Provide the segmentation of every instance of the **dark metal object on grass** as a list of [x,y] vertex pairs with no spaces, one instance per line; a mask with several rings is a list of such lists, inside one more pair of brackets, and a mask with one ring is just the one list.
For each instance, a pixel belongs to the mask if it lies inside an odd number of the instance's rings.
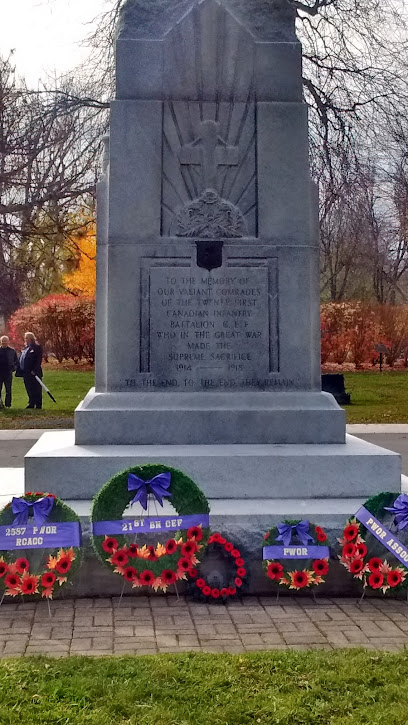
[[344,375],[340,374],[324,374],[321,376],[322,382],[322,390],[332,394],[340,405],[348,405],[351,403],[351,399],[350,394],[346,393],[345,388]]

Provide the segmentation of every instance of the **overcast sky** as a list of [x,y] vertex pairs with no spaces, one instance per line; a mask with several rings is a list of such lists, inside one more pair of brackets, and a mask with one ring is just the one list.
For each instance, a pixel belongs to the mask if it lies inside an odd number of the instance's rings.
[[11,49],[15,49],[14,62],[19,73],[24,76],[30,85],[36,86],[39,78],[48,73],[68,71],[84,58],[87,51],[78,44],[88,35],[90,28],[89,23],[102,11],[111,4],[111,0],[0,0],[0,55],[7,56]]

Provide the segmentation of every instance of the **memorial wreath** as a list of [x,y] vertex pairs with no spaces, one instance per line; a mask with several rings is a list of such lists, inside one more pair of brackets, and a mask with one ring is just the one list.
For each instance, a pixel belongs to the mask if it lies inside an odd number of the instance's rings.
[[329,563],[330,551],[327,545],[327,536],[323,529],[305,520],[285,521],[270,529],[263,538],[266,543],[263,548],[263,568],[268,578],[280,585],[293,590],[298,590],[308,587],[322,584],[329,570]]
[[[185,580],[189,576],[195,576],[200,553],[208,538],[209,506],[205,496],[195,483],[181,471],[161,464],[147,464],[127,469],[117,474],[110,479],[95,497],[91,516],[93,546],[100,559],[114,572],[122,576],[133,588],[147,586],[165,591],[179,580]],[[147,534],[161,535],[172,532],[171,537],[153,544],[136,542],[137,537]],[[157,515],[157,501],[162,507],[164,498],[168,499],[175,512],[164,516]],[[132,517],[123,518],[123,513],[129,504],[137,506]],[[156,510],[156,516],[149,515],[152,505]]]
[[71,581],[81,562],[81,532],[79,520],[74,511],[52,493],[28,492],[23,497],[15,498],[0,511],[0,590],[2,596],[33,595],[40,594],[45,598],[52,599],[55,589]]
[[342,546],[342,551],[339,557],[340,561],[353,576],[362,582],[364,590],[382,591],[384,593],[390,590],[406,588],[408,584],[408,544],[404,541],[408,532],[408,495],[384,492],[368,499],[355,515],[348,520],[339,542]]
[[223,580],[220,586],[215,586],[214,581],[210,582],[209,576],[204,574],[205,560],[199,565],[193,577],[195,580],[193,584],[193,588],[190,587],[190,592],[196,598],[207,601],[212,601],[216,600],[225,601],[242,594],[248,585],[248,576],[245,562],[240,550],[232,542],[228,540],[219,533],[215,532],[210,535],[206,549],[205,554],[206,559],[215,556],[225,570],[221,573],[217,572],[218,577]]

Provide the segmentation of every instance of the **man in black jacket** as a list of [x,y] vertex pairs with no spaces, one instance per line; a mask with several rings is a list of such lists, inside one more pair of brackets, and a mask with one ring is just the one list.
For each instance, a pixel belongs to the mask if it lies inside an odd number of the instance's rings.
[[19,364],[23,378],[29,401],[26,407],[42,409],[42,388],[40,384],[35,378],[35,375],[42,379],[42,370],[41,366],[42,360],[42,348],[37,342],[35,336],[32,332],[25,332],[24,339],[26,344],[21,353]]
[[5,335],[0,338],[0,407],[4,407],[1,398],[3,384],[5,389],[5,407],[10,409],[12,398],[12,373],[18,368],[18,360],[16,352],[13,348],[9,346],[9,337]]

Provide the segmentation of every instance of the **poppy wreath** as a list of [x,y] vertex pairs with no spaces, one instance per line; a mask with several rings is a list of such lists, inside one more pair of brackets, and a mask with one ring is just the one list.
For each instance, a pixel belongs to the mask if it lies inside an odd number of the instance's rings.
[[[322,584],[329,570],[329,549],[327,545],[327,535],[322,528],[307,521],[285,521],[270,529],[264,536],[263,567],[266,576],[280,586],[285,586],[292,590],[298,590]],[[319,547],[321,552],[319,556]]]
[[338,541],[343,548],[339,557],[340,561],[355,579],[360,580],[364,589],[383,593],[405,589],[408,585],[408,495],[384,492],[368,499],[355,515],[348,520]]
[[[180,580],[184,580],[197,574],[196,566],[208,537],[208,528],[200,525],[192,525],[185,529],[179,529],[166,541],[153,544],[137,544],[135,540],[144,531],[133,528],[131,519],[122,519],[123,512],[131,502],[139,502],[147,509],[147,496],[155,480],[160,482],[167,473],[167,483],[164,478],[165,489],[159,484],[156,497],[161,503],[161,497],[169,498],[177,516],[184,517],[202,515],[208,520],[209,507],[206,497],[194,482],[181,471],[161,464],[147,464],[124,470],[111,478],[95,496],[91,517],[93,529],[92,540],[93,546],[98,556],[104,564],[131,584],[132,588],[143,587],[152,587],[155,591],[159,590],[167,591],[168,587]],[[120,522],[125,533],[110,535],[98,535],[102,527],[111,520],[116,524]],[[136,488],[131,486],[132,479],[146,484],[135,493]],[[144,518],[154,520],[160,517],[150,517],[147,513]],[[140,516],[140,512],[135,512],[135,519]]]
[[240,550],[236,547],[234,543],[228,540],[219,533],[215,532],[210,535],[204,556],[206,558],[215,555],[215,557],[225,563],[225,579],[224,586],[220,587],[211,586],[202,570],[205,558],[201,563],[191,577],[194,581],[189,583],[189,593],[196,599],[209,602],[218,601],[225,602],[243,594],[248,589],[248,574],[243,556]]
[[[78,517],[73,510],[53,494],[38,492],[27,492],[23,497],[15,498],[0,511],[0,527],[4,527],[1,542],[10,546],[18,543],[18,548],[9,548],[0,550],[0,596],[39,595],[44,598],[52,599],[55,592],[63,585],[71,582],[81,563],[82,557],[82,547],[69,545],[69,539],[80,545],[80,526]],[[40,543],[52,543],[53,535],[56,543],[58,535],[48,534],[46,532],[59,528],[51,525],[71,523],[79,525],[65,537],[66,545],[50,547],[38,548]],[[33,528],[28,516],[32,510],[34,514],[34,525],[37,521],[38,536],[29,538]],[[41,519],[40,512],[41,507],[44,515]],[[31,544],[35,544],[37,548],[30,548]]]

